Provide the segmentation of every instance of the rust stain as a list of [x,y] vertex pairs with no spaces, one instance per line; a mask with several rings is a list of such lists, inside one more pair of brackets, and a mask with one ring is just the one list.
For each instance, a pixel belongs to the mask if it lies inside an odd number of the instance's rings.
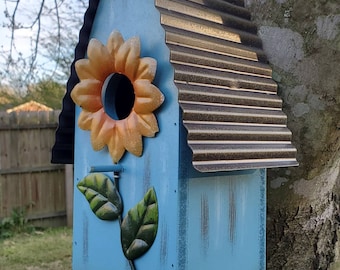
[[144,165],[144,170],[143,183],[144,193],[150,188],[151,170],[151,168],[150,155],[146,155]]
[[89,249],[88,240],[88,234],[89,236],[88,229],[88,220],[86,215],[84,213],[83,220],[83,259],[84,261],[88,261],[88,247]]
[[231,182],[229,190],[229,216],[229,236],[230,242],[234,242],[235,236],[236,230],[235,232],[236,224],[236,215],[237,215],[236,211],[235,194],[234,190],[234,186],[233,182]]
[[201,197],[201,233],[203,245],[203,249],[204,253],[206,253],[208,249],[209,243],[209,207],[208,200],[207,196],[203,194]]
[[167,226],[165,225],[163,226],[162,227],[162,233],[160,247],[160,255],[161,253],[160,259],[161,265],[166,265],[167,257],[168,250],[167,252],[168,233]]

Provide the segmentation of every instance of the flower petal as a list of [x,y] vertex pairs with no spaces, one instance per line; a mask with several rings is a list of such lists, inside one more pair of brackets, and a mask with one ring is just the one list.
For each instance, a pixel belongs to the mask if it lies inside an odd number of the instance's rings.
[[90,63],[90,60],[88,59],[81,59],[76,61],[75,66],[76,72],[78,76],[79,80],[90,79],[96,79],[101,76],[97,75],[98,71],[98,70],[93,69],[93,68]]
[[134,37],[133,37],[122,44],[117,53],[115,61],[115,67],[117,72],[122,73],[128,77],[132,83],[135,79],[135,76],[137,69],[139,65],[140,47],[140,42],[138,38]]
[[79,115],[78,120],[78,124],[81,129],[85,130],[89,130],[91,129],[92,119],[92,113],[84,110],[82,110]]
[[84,110],[92,112],[98,111],[99,109],[103,107],[101,101],[101,94],[102,82],[101,82],[97,80],[90,79],[86,80],[83,80],[77,84],[76,85],[72,90],[71,92],[71,96],[73,100],[76,104],[84,109]]
[[[101,150],[106,144],[114,163],[117,163],[122,157],[126,150],[137,156],[142,155],[143,149],[143,145],[142,136],[153,137],[158,130],[158,125],[156,117],[152,112],[160,106],[164,100],[164,96],[156,86],[151,83],[155,76],[157,65],[156,60],[148,57],[140,58],[140,43],[139,38],[134,37],[125,42],[122,35],[116,31],[111,33],[105,46],[95,39],[89,41],[87,53],[88,59],[82,59],[77,61],[75,67],[80,81],[71,92],[71,96],[75,103],[83,108],[78,119],[78,124],[80,128],[91,131],[91,143],[94,150]],[[111,73],[117,73],[124,74],[132,82],[134,89],[135,99],[132,110],[127,118],[120,120],[115,120],[105,113],[102,103],[101,93],[104,81]]]
[[152,82],[155,76],[157,65],[157,61],[154,59],[149,57],[145,57],[140,59],[138,69],[136,73],[136,80],[139,79],[146,79]]
[[124,42],[124,40],[121,34],[117,31],[113,31],[110,35],[107,42],[107,46],[108,50],[111,55],[114,61],[116,58],[116,56],[119,49]]
[[103,114],[103,109],[99,110],[99,113],[93,113],[93,118],[91,128],[91,143],[94,150],[97,151],[103,148],[105,144],[104,143],[98,135],[100,131],[100,128],[102,124],[102,120],[101,117]]
[[120,138],[123,142],[125,149],[131,153],[137,156],[141,156],[143,148],[142,141],[142,137],[137,127],[138,125],[138,120],[135,114],[134,113],[129,115],[129,117],[123,120],[119,121],[119,125],[117,125]]
[[125,149],[122,140],[121,140],[119,135],[118,132],[114,132],[108,144],[108,146],[109,152],[114,163],[117,163],[122,157],[125,152]]
[[95,39],[91,39],[89,43],[87,52],[88,56],[90,62],[91,70],[94,70],[97,79],[101,81],[105,80],[107,76],[114,72],[114,63],[112,58],[107,48],[99,41]]
[[135,96],[135,100],[133,109],[137,113],[143,114],[152,112],[156,109],[162,104],[164,100],[164,96],[163,95],[157,87],[152,84],[147,80],[136,80],[133,85],[134,87]]
[[116,121],[111,118],[106,114],[104,112],[103,118],[105,119],[102,125],[99,133],[98,136],[102,137],[103,140],[105,144],[108,144],[111,138],[116,131],[115,127],[116,125]]
[[92,146],[95,151],[97,151],[103,148],[109,141],[110,137],[114,131],[115,123],[115,121],[109,118],[105,113],[103,109],[102,109],[97,112],[93,114],[93,119],[91,127],[91,140]]
[[154,137],[156,132],[160,131],[159,130],[157,120],[154,114],[150,113],[150,114],[141,115],[137,115],[138,119],[138,129],[143,136],[150,137]]

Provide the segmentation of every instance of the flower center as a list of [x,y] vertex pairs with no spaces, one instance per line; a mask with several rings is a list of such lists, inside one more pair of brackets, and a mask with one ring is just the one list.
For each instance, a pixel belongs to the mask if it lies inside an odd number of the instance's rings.
[[102,88],[102,93],[101,97],[103,106],[105,113],[115,120],[122,120],[128,117],[133,107],[135,99],[134,89],[131,82],[125,75],[117,73],[112,73],[106,78]]

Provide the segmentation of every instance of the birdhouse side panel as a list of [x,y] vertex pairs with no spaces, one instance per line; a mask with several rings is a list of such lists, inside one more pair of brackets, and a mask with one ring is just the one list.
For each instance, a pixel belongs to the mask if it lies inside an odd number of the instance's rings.
[[178,270],[195,269],[200,270],[211,269],[250,269],[265,270],[266,256],[266,169],[260,169],[224,172],[202,173],[197,171],[192,164],[192,153],[186,141],[187,133],[186,129],[182,125],[180,140],[180,165],[179,198],[180,202],[179,215],[180,226],[179,231],[179,247]]
[[211,267],[215,269],[254,269],[265,270],[265,211],[266,207],[265,202],[265,169],[259,170],[252,170],[216,176],[202,177],[190,179],[188,186],[187,211],[188,216],[187,233],[187,265],[192,269],[208,269]]

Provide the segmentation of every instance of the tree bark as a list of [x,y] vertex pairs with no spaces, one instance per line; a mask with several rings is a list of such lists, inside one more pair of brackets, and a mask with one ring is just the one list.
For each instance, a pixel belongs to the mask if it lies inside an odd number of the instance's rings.
[[273,69],[273,78],[278,84],[278,94],[283,98],[284,110],[288,117],[288,126],[293,132],[292,140],[298,151],[299,168],[268,169],[268,208],[267,231],[267,269],[288,270],[340,269],[339,240],[340,233],[339,229],[340,219],[339,209],[340,179],[340,68],[340,2],[334,1],[298,0],[294,1],[276,0],[247,0],[246,3],[252,14],[252,18],[258,26],[258,32],[263,42],[263,48]]

